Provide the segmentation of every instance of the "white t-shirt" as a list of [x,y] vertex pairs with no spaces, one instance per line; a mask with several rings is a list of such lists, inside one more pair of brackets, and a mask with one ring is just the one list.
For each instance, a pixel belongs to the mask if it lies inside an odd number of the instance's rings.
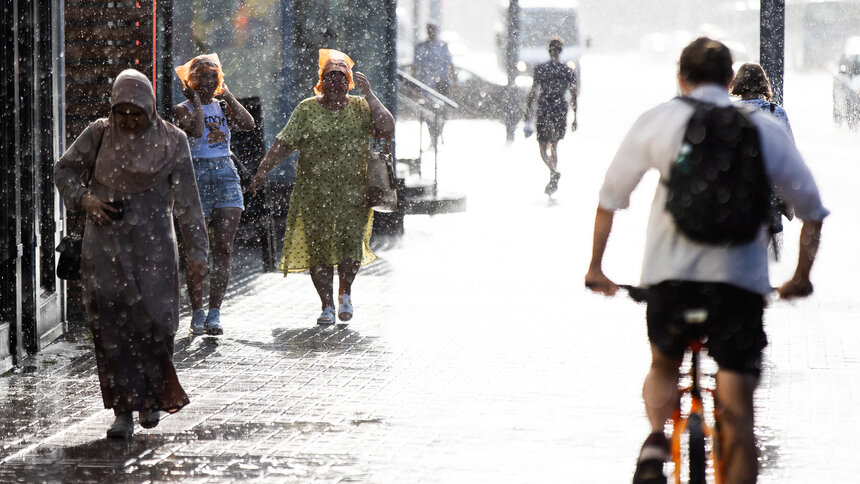
[[[213,99],[211,103],[202,106],[204,118],[204,132],[202,137],[198,138],[188,137],[191,150],[192,156],[196,158],[209,158],[226,157],[230,156],[230,132],[227,119],[217,99]],[[186,107],[191,115],[194,115],[194,105],[188,99],[181,104]]]
[[[647,228],[645,253],[641,278],[641,285],[652,285],[668,280],[680,280],[728,283],[763,295],[771,291],[768,273],[767,250],[769,239],[765,225],[754,242],[726,247],[701,244],[689,239],[679,232],[672,217],[665,209],[667,188],[660,182],[656,189]],[[687,124],[694,111],[694,107],[679,99],[673,99],[646,112],[639,117],[625,137],[608,169],[599,196],[600,208],[613,211],[627,207],[632,192],[646,171],[653,168],[659,171],[662,181],[669,178],[672,161],[677,157]],[[814,179],[792,141],[780,125],[764,112],[754,112],[750,116],[759,132],[766,171],[772,183],[777,186],[783,198],[802,221],[820,221],[830,213],[822,204]],[[725,88],[713,84],[695,89],[689,97],[723,106],[731,105],[731,100]]]

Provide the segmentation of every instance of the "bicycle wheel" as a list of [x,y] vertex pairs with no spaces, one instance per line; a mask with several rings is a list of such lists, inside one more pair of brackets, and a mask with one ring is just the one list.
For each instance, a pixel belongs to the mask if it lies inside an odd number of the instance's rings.
[[705,441],[703,427],[702,416],[695,413],[689,416],[687,423],[687,427],[689,439],[689,484],[705,484],[706,466]]

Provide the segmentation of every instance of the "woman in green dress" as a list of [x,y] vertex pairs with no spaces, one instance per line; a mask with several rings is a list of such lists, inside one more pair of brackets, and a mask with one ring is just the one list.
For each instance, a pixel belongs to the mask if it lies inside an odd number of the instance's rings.
[[[367,77],[360,72],[352,73],[353,62],[346,54],[330,49],[320,49],[319,66],[319,82],[314,89],[316,95],[300,102],[262,161],[251,183],[252,195],[264,185],[268,172],[295,150],[299,151],[295,186],[291,197],[280,267],[284,273],[308,270],[322,304],[322,313],[316,322],[321,325],[332,325],[339,319],[345,323],[353,317],[351,285],[361,266],[377,259],[369,247],[372,224],[372,213],[365,196],[366,158],[370,136],[387,137],[394,132],[394,118],[373,93]],[[333,293],[333,279],[335,266],[339,275],[338,308],[335,312]],[[363,96],[350,96],[348,92],[357,84]]]

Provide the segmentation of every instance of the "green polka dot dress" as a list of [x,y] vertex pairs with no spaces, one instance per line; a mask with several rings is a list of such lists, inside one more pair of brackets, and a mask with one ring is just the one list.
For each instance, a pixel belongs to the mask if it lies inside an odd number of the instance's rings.
[[291,197],[281,260],[279,268],[285,273],[304,271],[313,266],[337,266],[341,261],[350,260],[360,261],[363,266],[377,258],[368,246],[372,230],[372,211],[367,206],[365,196],[366,159],[372,123],[369,105],[363,97],[350,97],[348,105],[340,111],[331,111],[322,107],[314,97],[303,100],[295,109],[287,124],[277,136],[284,144],[297,149],[299,153],[295,185]]

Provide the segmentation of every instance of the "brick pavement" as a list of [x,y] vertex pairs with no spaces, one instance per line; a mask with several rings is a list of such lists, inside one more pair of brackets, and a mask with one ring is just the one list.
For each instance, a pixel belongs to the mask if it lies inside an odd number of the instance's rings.
[[[213,482],[253,479],[278,482],[490,482],[567,482],[572,449],[578,449],[574,462],[603,462],[605,470],[593,469],[593,475],[623,474],[604,449],[636,447],[638,438],[615,430],[598,445],[572,421],[599,415],[613,417],[613,404],[636,398],[638,374],[625,375],[624,367],[611,370],[629,382],[606,390],[605,409],[594,409],[581,390],[599,387],[604,376],[582,373],[578,360],[597,357],[604,347],[595,339],[578,342],[574,331],[558,327],[558,315],[531,309],[533,297],[561,298],[564,288],[525,294],[514,307],[493,309],[490,315],[471,305],[463,293],[473,289],[481,298],[501,288],[485,282],[487,276],[505,285],[518,276],[501,274],[486,260],[468,274],[457,270],[485,241],[464,217],[419,218],[401,245],[381,253],[382,259],[362,272],[355,286],[356,318],[347,330],[320,330],[313,323],[320,310],[308,276],[268,274],[248,279],[230,292],[223,314],[227,334],[221,338],[178,341],[175,362],[192,404],[151,431],[140,430],[129,447],[102,439],[112,414],[101,409],[93,361],[84,335],[51,346],[27,362],[22,371],[1,380],[9,402],[0,413],[0,427],[3,431],[0,481],[152,481]],[[458,233],[472,240],[443,242],[427,237],[427,232]],[[532,316],[547,323],[533,329],[523,326]],[[629,314],[639,309],[630,304],[610,306]],[[641,425],[636,411],[625,420]],[[445,254],[443,266],[430,254]],[[602,334],[605,343],[614,338],[611,332]]]
[[[237,482],[620,482],[629,480],[634,454],[646,429],[638,394],[647,359],[641,305],[593,296],[565,285],[565,265],[545,278],[541,266],[559,246],[516,271],[473,256],[492,241],[466,215],[416,219],[402,244],[380,253],[384,257],[361,274],[355,285],[356,319],[347,329],[319,329],[313,323],[319,310],[308,276],[267,274],[250,277],[232,289],[224,309],[225,336],[178,340],[175,363],[193,403],[149,432],[140,428],[129,446],[102,439],[112,415],[101,409],[94,365],[85,336],[52,345],[13,375],[0,379],[7,402],[0,413],[0,482]],[[833,461],[857,448],[857,437],[820,424],[858,422],[850,396],[858,391],[856,350],[860,334],[851,323],[852,307],[821,299],[772,307],[770,361],[758,398],[764,482],[809,482],[826,472],[832,482],[846,482],[852,470]],[[807,319],[823,315],[838,332],[817,334]],[[579,239],[564,228],[557,231],[561,246]],[[472,304],[495,296],[507,303],[498,307]],[[444,241],[428,234],[459,234]]]

